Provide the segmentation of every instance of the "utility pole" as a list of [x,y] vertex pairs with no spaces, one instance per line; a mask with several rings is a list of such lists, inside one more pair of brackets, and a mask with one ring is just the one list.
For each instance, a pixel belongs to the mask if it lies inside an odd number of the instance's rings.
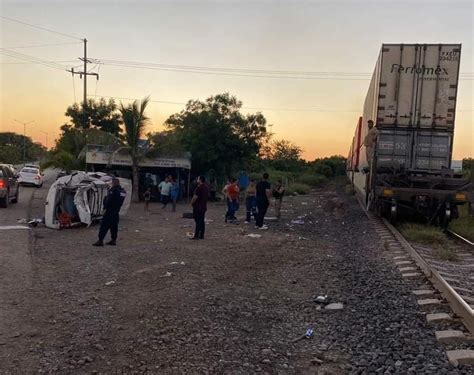
[[42,133],[46,135],[46,149],[48,149],[48,133],[43,131],[39,131]]
[[26,123],[19,121],[15,119],[13,120],[23,125],[24,129],[23,148],[23,161],[25,165],[26,163],[26,125],[33,123],[35,121],[30,121]]
[[87,39],[85,38],[83,39],[84,47],[84,56],[78,60],[82,60],[84,64],[82,73],[74,71],[74,67],[66,71],[71,72],[74,77],[74,74],[79,74],[80,78],[84,78],[83,87],[83,125],[85,129],[87,126],[87,118],[86,114],[87,110],[87,76],[89,75],[96,76],[97,81],[99,78],[99,73],[87,73],[87,63],[92,62],[87,59]]

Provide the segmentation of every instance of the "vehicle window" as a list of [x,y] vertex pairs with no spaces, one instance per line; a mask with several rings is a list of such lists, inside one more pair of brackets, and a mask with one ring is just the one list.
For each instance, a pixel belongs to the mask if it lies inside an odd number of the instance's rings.
[[7,177],[12,178],[13,178],[13,173],[11,171],[9,167],[5,167],[7,168],[4,168],[4,170],[6,174]]
[[36,169],[30,168],[23,168],[21,171],[21,172],[34,174],[38,174],[40,172]]
[[0,178],[2,178],[4,176],[3,169],[4,168],[0,167]]

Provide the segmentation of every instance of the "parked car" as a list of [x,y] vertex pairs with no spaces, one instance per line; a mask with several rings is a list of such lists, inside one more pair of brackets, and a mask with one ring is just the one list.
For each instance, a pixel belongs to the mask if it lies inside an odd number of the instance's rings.
[[19,184],[16,176],[9,166],[0,164],[0,207],[8,207],[9,203],[17,203],[19,195]]
[[22,168],[19,174],[18,182],[22,185],[33,185],[37,187],[42,187],[44,178],[42,173],[40,173],[39,169],[27,167],[23,167],[25,168]]

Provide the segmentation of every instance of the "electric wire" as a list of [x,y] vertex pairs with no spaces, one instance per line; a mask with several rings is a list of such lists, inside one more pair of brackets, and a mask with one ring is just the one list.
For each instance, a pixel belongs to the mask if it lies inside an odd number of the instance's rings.
[[18,59],[42,65],[61,70],[66,70],[67,66],[51,61],[46,60],[36,57],[29,55],[23,54],[15,51],[11,51],[4,48],[0,47],[0,54],[1,54]]
[[83,41],[83,39],[66,33],[60,32],[43,27],[32,24],[22,21],[8,17],[2,16],[0,16],[0,18],[6,20],[28,26],[34,28],[64,36],[70,38]]
[[10,49],[21,49],[32,48],[45,47],[60,46],[71,45],[82,44],[82,42],[68,42],[64,43],[60,43],[44,44],[31,45],[21,46],[13,46],[5,47],[3,48]]
[[[335,80],[367,81],[372,77],[370,73],[345,72],[313,71],[293,71],[253,69],[233,68],[224,68],[201,66],[164,64],[139,62],[133,61],[104,59],[90,58],[90,60],[99,64],[120,67],[154,70],[193,73],[213,75],[219,75],[262,78],[298,79]],[[462,79],[470,80],[472,76],[472,73],[462,73],[460,77],[467,77]]]

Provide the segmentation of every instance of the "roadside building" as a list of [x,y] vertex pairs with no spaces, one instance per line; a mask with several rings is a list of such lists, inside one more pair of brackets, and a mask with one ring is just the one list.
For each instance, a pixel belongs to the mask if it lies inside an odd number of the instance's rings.
[[[181,194],[180,199],[185,198],[189,196],[190,183],[191,157],[190,153],[184,153],[176,156],[165,156],[147,157],[140,162],[139,181],[139,195],[142,200],[143,194],[148,187],[151,191],[151,200],[159,200],[158,184],[168,175],[172,175],[180,185]],[[126,150],[111,146],[88,144],[86,147],[86,170],[92,172],[103,172],[112,173],[119,177],[133,179],[132,166],[132,161]]]

